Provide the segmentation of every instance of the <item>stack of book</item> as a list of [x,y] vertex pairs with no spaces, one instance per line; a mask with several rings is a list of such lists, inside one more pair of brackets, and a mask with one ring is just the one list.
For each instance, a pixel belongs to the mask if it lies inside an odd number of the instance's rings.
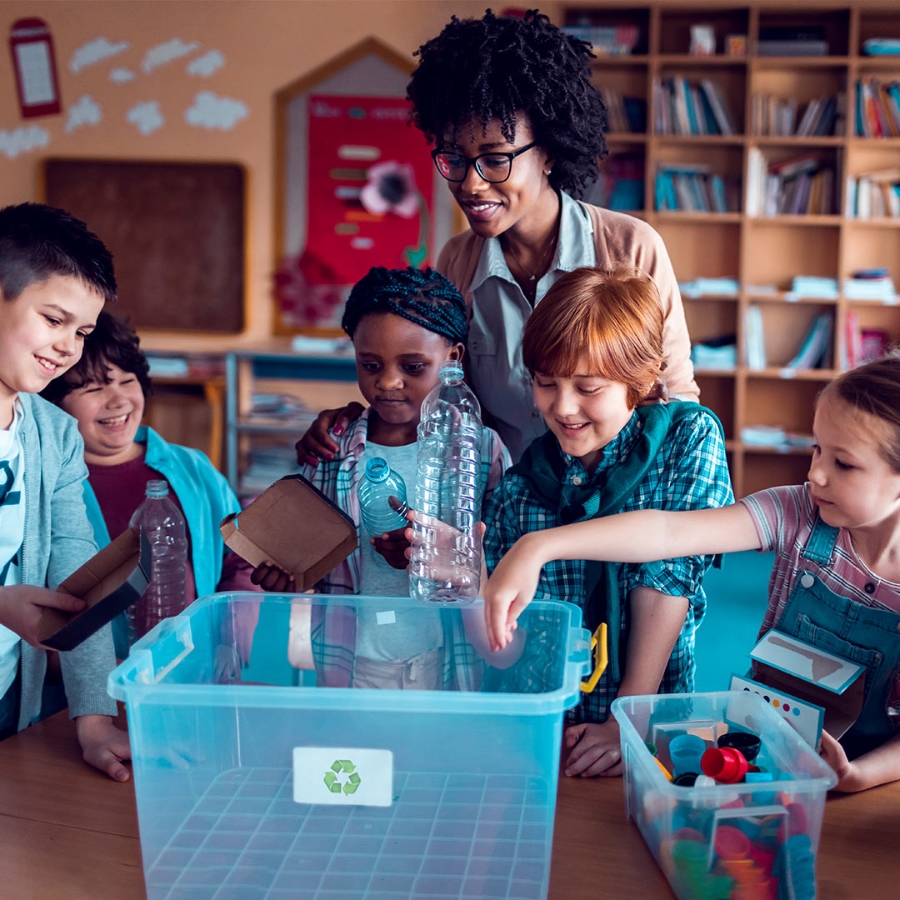
[[646,119],[647,115],[646,100],[642,98],[625,96],[615,89],[609,88],[603,88],[599,91],[607,109],[607,120],[610,133],[644,133],[646,129]]
[[897,295],[893,281],[887,269],[881,268],[859,270],[853,273],[851,277],[844,280],[843,290],[845,297],[849,300],[872,300],[890,304],[897,303]]
[[566,33],[592,44],[593,52],[598,56],[612,56],[631,55],[639,43],[640,37],[640,28],[636,25],[594,25],[587,24],[565,25],[563,29]]
[[878,218],[900,218],[900,168],[878,170],[861,173],[857,176],[848,176],[846,183],[846,194],[845,209],[848,217],[865,219]]
[[679,282],[678,286],[682,295],[693,298],[698,298],[704,296],[736,296],[739,291],[739,283],[736,278],[726,277],[701,277],[688,282]]
[[737,131],[731,111],[723,93],[717,84],[706,78],[698,84],[691,83],[684,77],[674,76],[655,80],[653,87],[656,115],[655,128],[656,134],[669,135],[735,135]]
[[788,295],[788,300],[795,300],[801,297],[834,300],[838,299],[838,279],[829,277],[806,275],[800,275],[793,277]]
[[813,56],[828,55],[829,45],[825,37],[824,28],[817,26],[790,25],[792,26],[761,26],[757,43],[756,52],[758,56]]
[[701,164],[660,164],[657,169],[654,186],[656,211],[707,212],[725,213],[739,211],[739,183],[737,179],[723,177],[711,172],[708,166]]
[[857,136],[874,138],[900,137],[900,81],[883,83],[876,77],[863,77],[856,82],[856,113],[855,128]]
[[750,146],[748,156],[748,176],[746,198],[747,214],[753,216],[800,215],[822,215],[833,214],[835,210],[835,173],[833,167],[814,153],[776,162],[769,162],[760,149]]
[[765,136],[829,136],[843,134],[846,98],[843,92],[831,95],[823,95],[810,101],[804,106],[794,98],[783,99],[770,94],[754,94],[751,105],[751,129],[754,134]]
[[602,164],[598,178],[585,194],[584,201],[604,208],[621,211],[643,210],[645,199],[645,182],[644,177],[645,157],[639,153],[622,153],[612,155]]

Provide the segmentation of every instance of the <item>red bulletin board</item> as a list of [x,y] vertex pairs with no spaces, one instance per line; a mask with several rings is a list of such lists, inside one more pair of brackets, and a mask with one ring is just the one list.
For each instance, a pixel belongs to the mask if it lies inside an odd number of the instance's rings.
[[310,95],[308,102],[308,203],[306,239],[302,268],[310,284],[355,284],[373,265],[390,267],[425,266],[432,260],[434,171],[424,136],[408,122],[409,106],[405,98]]

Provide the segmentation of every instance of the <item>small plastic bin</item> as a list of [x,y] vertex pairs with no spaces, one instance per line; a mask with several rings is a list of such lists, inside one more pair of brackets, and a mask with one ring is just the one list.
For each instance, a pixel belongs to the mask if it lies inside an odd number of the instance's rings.
[[[407,900],[411,898],[540,900],[547,896],[563,715],[579,698],[580,680],[588,666],[589,635],[581,626],[579,608],[566,603],[534,602],[520,620],[520,642],[502,657],[492,657],[483,639],[483,608],[430,609],[404,598],[293,595],[218,594],[196,601],[184,613],[160,624],[132,648],[131,656],[110,674],[109,692],[127,705],[147,900]],[[382,690],[353,687],[364,672],[369,686],[381,679]],[[239,661],[252,636],[249,665]],[[414,660],[398,666],[386,659]],[[432,678],[429,689],[413,689]]]
[[[812,900],[816,895],[815,864],[827,791],[837,783],[833,771],[761,697],[751,692],[732,692],[628,697],[615,700],[611,710],[619,723],[624,759],[624,782],[627,814],[636,824],[678,898],[776,900],[783,897]],[[747,774],[747,782],[686,786],[669,781],[663,769],[672,774],[673,762],[668,749],[673,738],[688,734],[702,738],[707,749],[715,748],[721,736],[739,731],[757,735],[762,745],[754,764],[761,772]]]

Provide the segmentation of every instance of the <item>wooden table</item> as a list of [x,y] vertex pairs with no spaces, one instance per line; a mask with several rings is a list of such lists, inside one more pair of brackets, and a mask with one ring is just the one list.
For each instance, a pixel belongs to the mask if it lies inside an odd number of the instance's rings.
[[[145,900],[133,786],[115,783],[84,765],[80,758],[72,726],[65,711],[0,744],[0,896],[25,900]],[[584,900],[599,896],[612,900],[669,898],[673,896],[636,828],[626,821],[621,779],[584,780],[561,778],[559,791],[549,900]],[[829,798],[819,856],[819,900],[880,900],[900,895],[900,787],[899,783],[860,794]]]

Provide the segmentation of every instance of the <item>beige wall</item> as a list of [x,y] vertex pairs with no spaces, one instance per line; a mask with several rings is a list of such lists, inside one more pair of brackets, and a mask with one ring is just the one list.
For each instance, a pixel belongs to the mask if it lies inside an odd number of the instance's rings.
[[[370,35],[406,55],[439,31],[450,15],[479,16],[489,4],[488,0],[191,0],[4,0],[0,5],[4,35],[16,19],[38,16],[48,22],[54,41],[64,112],[58,116],[22,120],[11,77],[8,49],[3,51],[0,97],[0,139],[19,128],[35,125],[47,133],[48,144],[10,157],[0,150],[0,205],[39,198],[39,163],[43,156],[208,160],[241,162],[248,171],[249,273],[250,316],[246,335],[229,343],[256,342],[271,334],[270,270],[272,265],[273,195],[273,102],[274,93]],[[188,125],[182,116],[200,90],[246,103],[249,115],[228,130],[209,130]],[[72,72],[70,65],[77,49],[103,36],[112,44],[129,42],[128,50]],[[200,45],[189,54],[144,73],[141,65],[148,49],[175,39]],[[145,136],[125,119],[129,110],[142,101],[157,101],[166,124]],[[66,130],[69,109],[87,94],[102,108],[102,121]],[[186,71],[188,62],[213,49],[223,55],[225,65],[208,77],[191,76]],[[196,338],[165,338],[166,346],[195,349],[221,344],[221,338],[208,342]],[[128,68],[137,76],[127,83],[114,83],[109,76],[114,68]],[[560,4],[544,3],[541,8],[553,17]],[[146,334],[148,347],[163,342]]]

